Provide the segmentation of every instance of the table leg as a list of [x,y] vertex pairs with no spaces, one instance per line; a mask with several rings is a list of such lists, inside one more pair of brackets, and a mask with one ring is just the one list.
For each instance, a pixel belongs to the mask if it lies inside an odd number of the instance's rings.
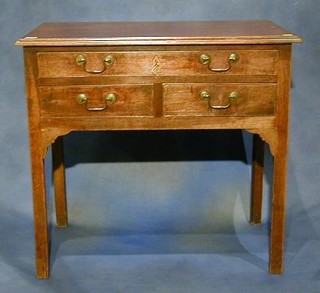
[[62,137],[58,137],[52,145],[52,149],[53,171],[53,176],[55,196],[56,223],[58,227],[67,227],[68,225],[67,201],[66,196],[65,170],[63,156],[63,141]]
[[45,166],[42,152],[39,148],[40,144],[37,143],[37,138],[34,138],[31,134],[31,148],[32,181],[33,187],[33,198],[34,214],[35,236],[35,243],[36,263],[37,277],[41,279],[49,277],[49,246],[48,235],[47,212],[46,192],[45,183]]
[[253,143],[252,166],[252,175],[251,196],[251,200],[250,223],[256,225],[262,224],[261,223],[262,200],[263,194],[263,183],[264,161],[264,143],[260,136],[254,133],[253,138]]
[[285,228],[285,216],[286,194],[287,170],[287,133],[282,133],[279,137],[279,141],[276,153],[274,157],[273,194],[272,203],[271,226],[271,233],[270,254],[269,269],[270,273],[275,274],[280,274],[283,272],[284,252]]

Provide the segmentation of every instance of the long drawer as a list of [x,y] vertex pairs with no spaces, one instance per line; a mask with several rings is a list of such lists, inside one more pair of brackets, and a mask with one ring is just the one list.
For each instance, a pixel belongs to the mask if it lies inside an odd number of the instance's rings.
[[87,52],[37,52],[38,70],[39,77],[46,78],[73,77],[104,76],[170,76],[175,75],[179,76],[192,75],[219,75],[223,74],[230,75],[277,75],[278,50],[241,50],[219,49],[220,50],[198,51],[151,51],[121,52],[117,51]]

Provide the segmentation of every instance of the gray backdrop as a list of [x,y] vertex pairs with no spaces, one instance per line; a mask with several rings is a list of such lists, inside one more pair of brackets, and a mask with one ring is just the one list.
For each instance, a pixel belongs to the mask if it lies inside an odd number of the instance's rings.
[[[319,72],[320,27],[317,17],[320,10],[320,0],[272,0],[268,1],[246,0],[180,0],[92,1],[0,0],[0,112],[1,141],[0,188],[0,292],[240,292],[267,292],[278,290],[285,292],[319,292],[320,245],[319,148]],[[65,139],[70,221],[71,225],[68,230],[60,230],[50,226],[52,236],[52,273],[49,281],[37,281],[34,276],[33,224],[24,84],[22,50],[13,45],[16,40],[42,22],[70,21],[234,20],[232,19],[270,19],[304,38],[304,44],[294,45],[294,55],[288,188],[286,258],[286,272],[282,277],[267,274],[271,160],[270,153],[266,157],[266,168],[263,225],[257,228],[248,225],[251,135],[236,132],[191,132],[73,133]],[[48,157],[48,189],[52,193],[50,170],[50,157]],[[52,195],[49,194],[49,205],[52,212]]]

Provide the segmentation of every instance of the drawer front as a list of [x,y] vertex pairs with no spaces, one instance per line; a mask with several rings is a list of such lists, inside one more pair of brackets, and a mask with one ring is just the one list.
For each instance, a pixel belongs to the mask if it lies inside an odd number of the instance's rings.
[[174,115],[179,116],[262,116],[275,114],[275,103],[277,92],[277,86],[274,84],[217,84],[200,83],[196,84],[163,84],[163,109],[165,117]]
[[81,117],[104,116],[116,117],[127,116],[153,116],[153,85],[113,85],[111,86],[54,86],[40,87],[41,105],[41,113],[42,117]]
[[37,53],[39,77],[49,78],[60,77],[72,77],[105,76],[146,76],[152,74],[153,59],[153,55],[148,53],[122,52],[45,52]]
[[[136,52],[39,52],[37,55],[39,77],[47,78],[70,77],[107,76],[152,76],[195,75],[276,75],[277,71],[276,64],[278,60],[278,52],[275,50],[223,50],[222,49],[209,51],[176,51],[166,52],[162,51]],[[206,62],[203,56],[206,56]]]

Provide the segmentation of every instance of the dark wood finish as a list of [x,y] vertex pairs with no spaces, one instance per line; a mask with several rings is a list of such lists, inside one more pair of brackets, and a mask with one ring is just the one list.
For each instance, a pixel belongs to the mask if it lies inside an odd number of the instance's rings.
[[[274,159],[274,179],[271,226],[269,272],[277,274],[283,271],[287,150],[288,144],[288,119],[291,55],[291,44],[302,40],[269,21],[258,21],[214,22],[91,23],[73,23],[43,24],[16,43],[24,47],[25,58],[33,190],[36,244],[37,277],[46,279],[49,275],[49,243],[48,239],[44,160],[48,147],[53,143],[53,161],[57,226],[67,226],[67,208],[62,136],[72,131],[119,130],[205,129],[245,129],[254,135],[252,186],[252,198],[250,222],[257,224],[261,222],[263,164],[263,141],[269,144]],[[211,72],[206,65],[200,63],[200,54],[209,54],[214,67],[227,68],[230,53],[237,53],[240,59],[224,72]],[[224,105],[229,101],[228,95],[232,90],[240,93],[227,109],[213,109],[198,94],[203,90],[209,91],[213,104]],[[103,59],[107,55],[112,55],[115,62],[99,74],[88,73],[84,70],[100,70],[104,69]],[[80,53],[87,58],[86,67],[76,64],[75,59]],[[115,93],[118,99],[113,103],[104,101],[108,93]],[[86,93],[87,103],[78,104],[77,95]],[[100,111],[91,111],[99,107]]]

